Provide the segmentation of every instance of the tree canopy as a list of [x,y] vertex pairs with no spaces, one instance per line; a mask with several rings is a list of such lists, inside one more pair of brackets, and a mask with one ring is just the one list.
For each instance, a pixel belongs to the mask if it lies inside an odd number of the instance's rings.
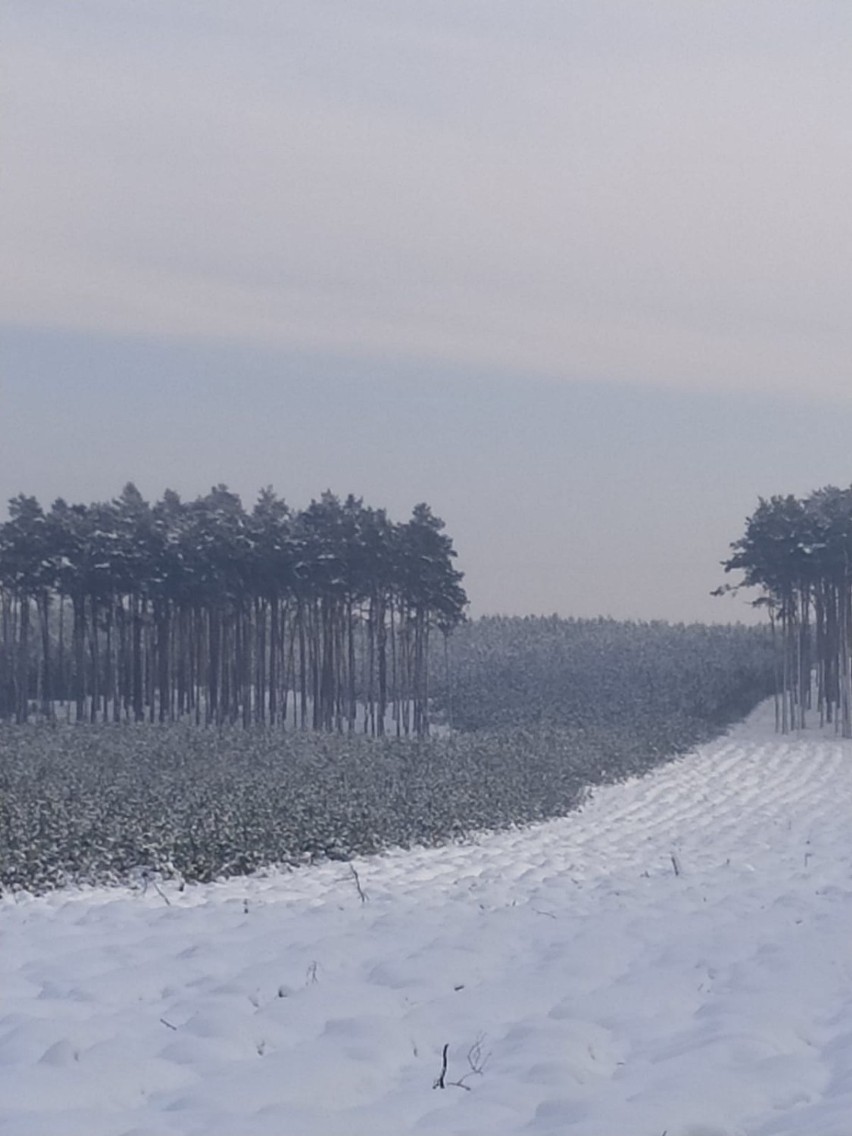
[[428,733],[428,651],[431,630],[449,633],[462,619],[467,601],[452,541],[427,504],[417,504],[407,522],[397,523],[351,494],[342,501],[329,491],[297,512],[267,486],[249,511],[224,484],[186,503],[171,489],[149,504],[131,482],[112,501],[73,505],[59,498],[45,511],[35,497],[20,495],[9,502],[8,520],[0,526],[0,717],[24,722],[34,711],[52,718],[58,702],[72,705],[76,720],[171,720],[191,716],[198,722],[294,723],[315,728],[383,733],[389,724],[398,733]]

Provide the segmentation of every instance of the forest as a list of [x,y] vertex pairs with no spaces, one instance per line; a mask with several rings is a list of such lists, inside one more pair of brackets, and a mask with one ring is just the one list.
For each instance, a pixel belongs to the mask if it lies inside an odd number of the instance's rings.
[[563,816],[580,805],[595,785],[640,775],[723,730],[772,693],[775,670],[771,639],[766,629],[621,623],[611,620],[494,618],[469,621],[459,627],[434,659],[432,717],[443,726],[426,737],[386,735],[240,724],[198,727],[191,718],[172,723],[40,721],[0,724],[0,891],[40,891],[69,884],[119,883],[160,875],[190,882],[278,866],[294,867],[325,859],[345,859],[386,849],[473,839],[481,832]]
[[777,690],[779,726],[801,721],[808,698],[804,676],[810,658],[819,662],[819,705],[825,718],[841,707],[849,577],[837,574],[835,560],[790,520],[812,510],[779,502],[762,503],[725,567],[746,571],[743,584],[761,586],[769,627],[681,625],[540,617],[464,618],[467,601],[452,541],[439,518],[423,503],[401,524],[357,498],[325,494],[298,512],[267,488],[250,511],[223,485],[188,503],[169,491],[151,505],[130,485],[111,503],[42,507],[33,497],[15,497],[0,532],[0,892],[170,876],[189,882],[258,870],[475,837],[478,832],[562,816],[580,805],[595,785],[639,775],[719,733]]
[[755,512],[746,520],[744,535],[732,544],[732,554],[724,563],[726,572],[742,572],[741,583],[720,587],[719,593],[735,591],[742,587],[760,589],[755,604],[766,609],[773,633],[777,637],[776,726],[783,732],[806,727],[808,710],[816,711],[820,724],[833,723],[844,738],[852,738],[852,489],[828,485],[801,498],[790,495],[761,499]]
[[381,736],[389,725],[398,734],[428,734],[430,639],[449,632],[461,621],[467,601],[451,540],[427,504],[417,504],[407,522],[397,523],[350,495],[343,501],[328,491],[298,512],[266,487],[250,511],[224,484],[187,503],[171,490],[150,505],[130,483],[112,502],[70,505],[60,498],[46,511],[34,497],[21,495],[9,502],[9,518],[0,528],[0,718],[25,723],[32,716],[94,722],[193,720],[197,724],[287,724],[339,732],[360,729]]

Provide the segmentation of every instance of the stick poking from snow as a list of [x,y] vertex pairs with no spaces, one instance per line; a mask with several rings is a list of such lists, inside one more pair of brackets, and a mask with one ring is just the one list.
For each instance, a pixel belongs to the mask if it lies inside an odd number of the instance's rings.
[[437,1079],[433,1084],[433,1088],[457,1087],[469,1092],[472,1087],[466,1083],[470,1077],[483,1075],[491,1053],[483,1054],[484,1035],[480,1035],[469,1049],[467,1057],[469,1070],[455,1081],[446,1081],[449,1045],[445,1044],[442,1053],[442,1069]]
[[349,867],[355,883],[360,900],[363,904],[367,902],[367,896],[362,888],[358,873],[354,866],[350,862]]
[[433,1084],[433,1089],[444,1089],[446,1086],[445,1081],[448,1064],[448,1058],[449,1042],[443,1046],[442,1055],[442,1067],[440,1072]]

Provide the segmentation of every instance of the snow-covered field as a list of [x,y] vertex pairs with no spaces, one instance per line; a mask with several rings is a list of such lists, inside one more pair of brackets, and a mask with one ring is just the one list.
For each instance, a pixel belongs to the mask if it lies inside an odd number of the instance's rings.
[[[852,1131],[852,746],[818,730],[787,740],[772,734],[771,712],[764,708],[728,736],[636,782],[600,789],[580,813],[530,829],[484,836],[472,845],[385,854],[355,863],[358,878],[342,863],[206,886],[64,892],[0,903],[0,1132],[15,1136],[406,1136],[410,1133],[562,1136],[849,1136]],[[433,1088],[449,1044],[445,1089]]]

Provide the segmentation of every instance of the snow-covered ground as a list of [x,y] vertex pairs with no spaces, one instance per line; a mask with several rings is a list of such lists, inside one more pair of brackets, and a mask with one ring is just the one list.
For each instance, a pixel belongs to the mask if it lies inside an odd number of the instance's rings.
[[[598,790],[580,813],[533,828],[485,836],[465,846],[394,853],[355,862],[364,900],[349,866],[341,863],[200,887],[69,892],[0,903],[0,1131],[11,1136],[345,1136],[406,1136],[410,1133],[563,1136],[848,1136],[852,1131],[852,747],[827,732],[777,739],[766,707],[729,735],[639,781]],[[446,1088],[433,1088],[448,1043]]]

